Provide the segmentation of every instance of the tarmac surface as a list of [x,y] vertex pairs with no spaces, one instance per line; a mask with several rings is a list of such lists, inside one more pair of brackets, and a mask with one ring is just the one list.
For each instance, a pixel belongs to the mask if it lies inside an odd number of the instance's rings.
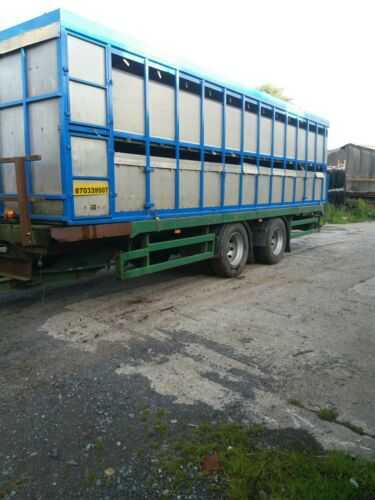
[[[160,498],[168,496],[168,478],[153,478],[150,471],[159,461],[145,435],[156,435],[157,447],[168,448],[168,442],[159,437],[160,424],[167,426],[169,435],[177,434],[183,426],[221,420],[263,423],[271,429],[290,429],[308,434],[323,448],[342,449],[351,454],[375,458],[375,223],[325,226],[321,233],[293,240],[292,253],[276,266],[250,265],[239,278],[230,280],[207,275],[201,265],[121,283],[110,274],[103,274],[81,283],[46,291],[34,290],[0,295],[0,498],[64,499],[69,498]],[[323,409],[336,410],[336,422],[323,421],[318,414]],[[198,491],[185,498],[207,498]]]

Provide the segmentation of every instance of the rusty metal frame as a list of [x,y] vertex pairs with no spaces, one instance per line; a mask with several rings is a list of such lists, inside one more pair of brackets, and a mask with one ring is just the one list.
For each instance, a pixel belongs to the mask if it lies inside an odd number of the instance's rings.
[[29,198],[27,190],[27,184],[25,166],[26,161],[37,161],[41,160],[41,156],[37,155],[33,155],[29,156],[25,156],[4,158],[0,158],[0,165],[12,163],[15,165],[16,179],[16,184],[17,192],[16,196],[10,195],[3,195],[2,200],[12,200],[16,199],[18,203],[19,216],[21,236],[21,244],[24,246],[32,246],[32,230],[31,219],[29,211]]
[[61,242],[75,242],[108,238],[130,236],[132,228],[132,223],[122,222],[121,223],[101,224],[80,226],[56,227],[51,227],[50,232],[52,239]]

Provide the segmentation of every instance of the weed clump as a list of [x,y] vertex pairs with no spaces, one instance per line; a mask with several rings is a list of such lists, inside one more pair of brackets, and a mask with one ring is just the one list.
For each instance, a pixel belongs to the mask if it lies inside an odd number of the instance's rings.
[[[254,499],[313,500],[330,499],[341,500],[358,499],[369,500],[375,498],[375,463],[361,459],[356,459],[342,452],[335,451],[327,452],[315,449],[299,450],[265,446],[261,436],[268,432],[261,427],[255,427],[236,424],[206,424],[192,431],[176,444],[174,448],[169,447],[168,456],[162,461],[164,470],[171,479],[171,492],[175,495],[186,493],[199,484],[212,491],[217,498],[226,498],[240,500]],[[323,418],[331,421],[337,418],[337,414],[332,410],[320,410]]]
[[360,199],[354,199],[352,200],[348,200],[343,206],[336,206],[329,203],[325,205],[323,223],[340,224],[358,222],[363,222],[375,220],[375,205],[370,204],[364,200]]

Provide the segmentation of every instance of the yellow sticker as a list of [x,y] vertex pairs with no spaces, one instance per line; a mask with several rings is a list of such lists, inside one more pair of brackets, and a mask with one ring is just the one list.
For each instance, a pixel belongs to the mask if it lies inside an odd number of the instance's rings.
[[108,194],[109,188],[107,182],[90,182],[90,183],[79,181],[75,181],[73,187],[73,192],[74,196],[91,196],[104,195]]

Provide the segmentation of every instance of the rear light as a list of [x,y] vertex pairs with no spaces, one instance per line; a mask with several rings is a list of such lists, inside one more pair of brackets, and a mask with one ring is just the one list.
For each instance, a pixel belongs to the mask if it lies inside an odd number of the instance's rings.
[[4,219],[8,220],[12,220],[16,219],[17,215],[14,209],[10,208],[5,208],[4,213]]

